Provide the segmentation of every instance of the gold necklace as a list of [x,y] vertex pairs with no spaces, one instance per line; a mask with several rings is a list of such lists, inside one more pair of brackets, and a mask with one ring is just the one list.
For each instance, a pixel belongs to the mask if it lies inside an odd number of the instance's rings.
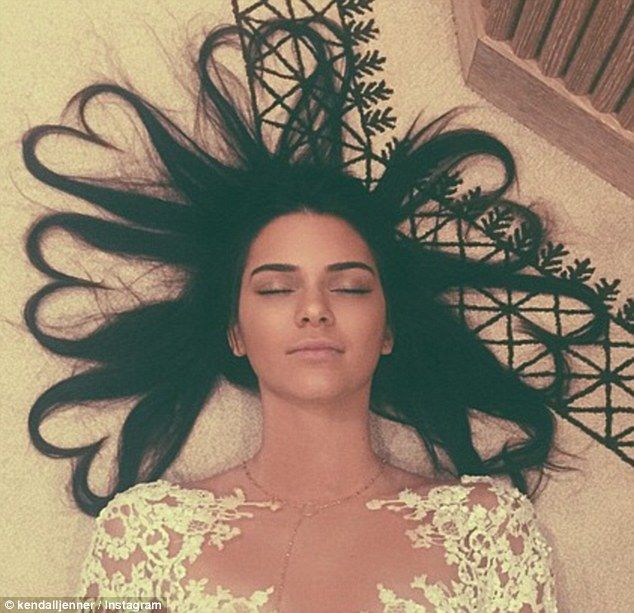
[[280,611],[282,593],[291,552],[299,526],[306,517],[312,516],[324,509],[341,503],[360,494],[371,486],[383,472],[387,465],[387,460],[381,459],[381,467],[378,472],[365,486],[353,493],[343,498],[320,505],[316,505],[312,502],[298,503],[284,500],[268,491],[255,481],[248,468],[246,460],[242,464],[243,468],[249,480],[268,497],[272,498],[276,504],[281,503],[300,509],[300,517],[293,530],[284,558],[284,563],[278,587],[277,596],[278,606],[276,613]]

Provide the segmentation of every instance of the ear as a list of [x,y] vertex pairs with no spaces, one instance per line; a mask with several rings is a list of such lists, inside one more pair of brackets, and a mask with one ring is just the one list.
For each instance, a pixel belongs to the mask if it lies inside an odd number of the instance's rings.
[[393,333],[391,327],[387,324],[386,327],[381,353],[383,355],[387,355],[391,353],[393,349],[394,343]]
[[242,340],[239,325],[235,324],[227,330],[227,337],[229,345],[232,351],[236,357],[242,357],[246,352],[244,348],[244,344]]

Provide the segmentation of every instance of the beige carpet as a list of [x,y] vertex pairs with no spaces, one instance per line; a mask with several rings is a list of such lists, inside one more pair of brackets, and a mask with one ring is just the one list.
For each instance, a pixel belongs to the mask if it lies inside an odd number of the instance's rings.
[[[30,222],[47,207],[85,211],[84,206],[37,184],[21,167],[19,140],[24,130],[39,123],[56,122],[65,102],[79,88],[102,77],[117,76],[117,64],[141,92],[159,104],[189,117],[191,109],[187,94],[172,81],[173,66],[186,76],[185,39],[220,21],[232,21],[229,0],[39,0],[0,0],[1,138],[4,164],[0,174],[2,207],[2,317],[20,323],[22,304],[45,280],[27,265],[21,239]],[[591,256],[599,277],[622,277],[623,296],[634,295],[632,273],[632,203],[628,197],[466,88],[461,79],[450,0],[376,0],[375,17],[381,32],[378,48],[389,57],[384,76],[395,92],[391,102],[399,119],[396,133],[404,131],[422,108],[430,119],[457,104],[476,105],[462,121],[492,131],[511,147],[519,163],[520,187],[513,195],[549,218],[552,238],[565,244],[576,258]],[[4,436],[2,448],[3,523],[0,564],[0,595],[62,596],[71,594],[92,527],[92,520],[77,511],[65,489],[70,473],[69,463],[47,459],[32,449],[26,430],[26,417],[38,393],[68,372],[65,365],[47,356],[29,335],[3,321],[1,432]],[[583,456],[582,472],[554,478],[536,504],[542,527],[554,549],[560,610],[575,613],[631,611],[634,539],[633,468],[567,422],[560,421],[563,447]],[[231,389],[215,398],[178,463],[166,477],[175,480],[196,478],[236,463],[258,448],[259,420],[258,406]],[[43,431],[60,444],[84,443],[107,431],[116,435],[124,412],[116,409],[101,417],[70,410]],[[375,441],[394,462],[412,470],[425,472],[421,449],[410,430],[377,419]],[[95,487],[104,486],[110,459],[105,456],[94,476]],[[78,257],[71,252],[62,256],[77,264]],[[221,447],[208,445],[210,440],[226,442]],[[483,445],[490,433],[482,431]]]

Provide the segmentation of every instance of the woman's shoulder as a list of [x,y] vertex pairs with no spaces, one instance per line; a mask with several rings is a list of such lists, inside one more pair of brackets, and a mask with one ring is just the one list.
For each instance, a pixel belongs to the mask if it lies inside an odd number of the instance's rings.
[[484,522],[497,538],[508,532],[516,535],[528,533],[539,533],[540,525],[536,509],[531,499],[513,484],[509,477],[495,476],[473,476],[467,475],[462,477],[461,482],[466,486],[471,487],[468,507],[475,522]]
[[105,522],[116,518],[126,523],[156,525],[160,523],[168,524],[173,528],[191,526],[192,522],[196,524],[213,522],[227,514],[238,515],[242,506],[271,506],[271,502],[251,500],[245,492],[245,482],[239,478],[239,472],[232,469],[201,480],[177,482],[161,478],[150,482],[142,482],[116,494],[101,511],[97,518],[97,522]]
[[151,482],[142,482],[135,484],[124,490],[115,494],[108,503],[102,512],[110,508],[133,505],[140,503],[144,504],[161,501],[173,491],[173,484],[163,479],[159,479]]
[[422,475],[399,468],[391,467],[393,471],[391,478],[394,483],[399,485],[400,489],[393,487],[393,491],[411,490],[422,494],[438,491],[468,491],[470,499],[483,503],[494,504],[500,502],[500,498],[528,498],[510,482],[510,478],[503,476],[479,475],[464,474],[459,476],[446,472],[434,475]]
[[125,525],[140,524],[162,520],[166,521],[182,515],[184,510],[191,506],[191,494],[178,485],[164,479],[158,479],[150,482],[140,482],[114,495],[100,512],[96,519],[97,523],[113,523],[113,520],[117,520]]
[[127,506],[142,506],[164,504],[176,506],[191,498],[202,493],[219,496],[226,490],[227,494],[232,493],[240,485],[232,476],[233,470],[216,474],[202,480],[181,482],[160,478],[153,481],[141,482],[133,485],[121,492],[116,493],[103,510]]
[[516,487],[508,476],[474,475],[465,474],[459,477],[459,481],[450,485],[464,495],[465,504],[472,510],[480,511],[485,510],[488,514],[493,513],[501,517],[507,514],[513,514],[521,510],[534,515],[534,507],[529,497]]
[[241,464],[224,470],[216,472],[209,476],[199,479],[176,482],[172,483],[173,486],[182,490],[190,492],[208,492],[218,497],[231,494],[237,489],[244,489],[249,487],[249,482],[244,472]]
[[459,485],[464,488],[468,488],[470,493],[470,497],[473,502],[489,507],[511,502],[515,500],[520,501],[530,501],[527,495],[522,492],[513,484],[509,477],[498,475],[494,476],[490,475],[471,475],[468,474],[460,476]]
[[531,500],[513,484],[507,476],[472,475],[428,477],[400,471],[400,487],[392,490],[389,495],[378,495],[378,502],[402,502],[406,505],[424,507],[429,510],[448,506],[458,507],[481,514],[485,513],[500,519],[506,515],[527,516],[534,516],[535,511]]

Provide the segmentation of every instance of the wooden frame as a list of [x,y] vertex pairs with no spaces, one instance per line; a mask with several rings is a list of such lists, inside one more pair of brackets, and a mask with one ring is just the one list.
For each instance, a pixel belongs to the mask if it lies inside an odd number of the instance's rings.
[[458,38],[459,52],[465,81],[473,89],[491,102],[565,151],[629,196],[634,197],[634,134],[621,126],[613,115],[599,112],[592,107],[588,98],[570,93],[560,79],[545,76],[534,59],[519,59],[507,42],[492,40],[484,31],[486,12],[479,0],[452,0]]

